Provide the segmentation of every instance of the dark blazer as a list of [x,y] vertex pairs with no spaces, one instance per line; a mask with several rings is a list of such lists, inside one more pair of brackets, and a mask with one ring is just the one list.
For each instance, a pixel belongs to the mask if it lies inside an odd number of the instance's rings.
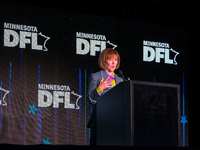
[[[97,72],[90,75],[89,80],[88,91],[87,95],[87,99],[89,103],[89,104],[93,105],[93,110],[91,115],[87,126],[90,128],[94,128],[96,125],[96,104],[98,100],[98,99],[100,96],[97,92],[97,87],[98,87],[100,82],[103,76],[104,80],[108,77],[107,76],[105,70],[101,70]],[[121,82],[123,82],[123,79],[116,74],[114,74],[114,78],[115,78],[116,85],[120,83]],[[103,91],[102,95],[104,94],[112,88],[108,88]]]

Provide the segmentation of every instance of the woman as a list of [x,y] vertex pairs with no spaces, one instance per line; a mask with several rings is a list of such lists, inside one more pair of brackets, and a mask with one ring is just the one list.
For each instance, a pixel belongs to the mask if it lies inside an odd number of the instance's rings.
[[113,49],[109,48],[108,48],[104,50],[103,50],[99,57],[99,66],[102,70],[99,71],[90,75],[89,79],[88,94],[88,96],[87,94],[89,104],[94,105],[92,114],[91,115],[88,123],[88,127],[91,128],[91,136],[90,145],[96,145],[96,104],[98,100],[98,98],[104,94],[119,83],[123,81],[123,79],[118,76],[118,75],[113,72],[120,67],[120,57],[117,51]]

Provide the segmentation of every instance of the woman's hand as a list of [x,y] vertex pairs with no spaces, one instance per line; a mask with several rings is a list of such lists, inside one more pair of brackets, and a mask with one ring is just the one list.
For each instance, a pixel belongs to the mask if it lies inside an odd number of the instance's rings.
[[112,85],[112,81],[108,81],[109,77],[106,78],[106,80],[104,80],[103,76],[100,82],[99,87],[103,90],[109,88],[113,87],[112,86],[111,83]]

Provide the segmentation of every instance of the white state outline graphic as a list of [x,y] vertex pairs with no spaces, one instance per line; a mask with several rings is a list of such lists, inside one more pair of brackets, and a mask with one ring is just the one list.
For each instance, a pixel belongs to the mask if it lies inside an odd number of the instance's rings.
[[2,100],[0,98],[0,105],[7,106],[7,102],[6,104],[5,99],[6,95],[10,93],[11,92],[0,87],[0,90],[6,92],[3,97],[3,101],[4,103],[2,105]]
[[76,100],[76,108],[74,109],[79,109],[80,108],[78,104],[79,99],[83,96],[76,93],[75,94],[73,90],[72,92],[69,92],[72,94],[78,97]]
[[111,41],[108,41],[106,42],[112,46],[114,47],[111,49],[114,49],[118,46],[116,45],[115,44],[110,42]]
[[174,59],[174,65],[177,65],[178,64],[176,60],[177,55],[179,55],[179,52],[176,51],[171,48],[170,51],[174,52],[175,54],[173,61]]
[[49,37],[45,35],[44,36],[41,32],[37,34],[45,38],[46,38],[46,39],[43,44],[43,45],[45,49],[42,51],[48,51],[47,47],[46,46],[46,42],[51,38]]

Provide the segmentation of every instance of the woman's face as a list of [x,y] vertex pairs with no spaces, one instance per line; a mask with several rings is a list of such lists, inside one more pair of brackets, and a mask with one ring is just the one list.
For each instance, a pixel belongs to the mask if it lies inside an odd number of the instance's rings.
[[113,56],[106,60],[105,65],[107,73],[108,72],[113,72],[115,70],[118,63],[118,60],[116,55]]

